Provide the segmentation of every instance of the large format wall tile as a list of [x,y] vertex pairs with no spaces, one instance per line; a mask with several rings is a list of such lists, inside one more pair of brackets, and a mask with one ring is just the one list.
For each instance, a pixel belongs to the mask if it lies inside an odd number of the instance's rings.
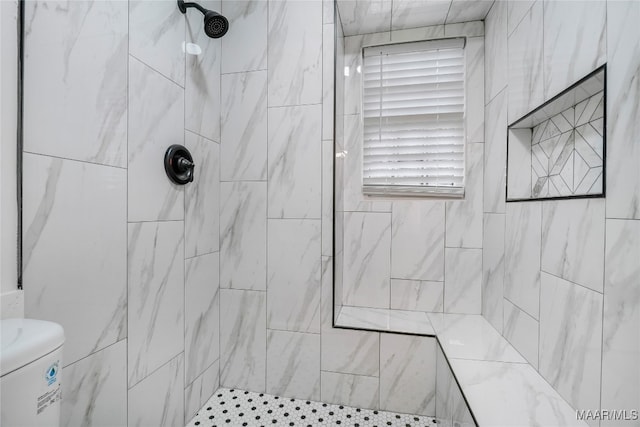
[[179,353],[184,350],[184,270],[183,223],[179,221],[151,222],[129,224],[128,275],[128,369],[129,387],[133,386]]
[[391,285],[390,308],[394,309],[433,312],[443,312],[444,282],[440,281],[400,280],[391,278]]
[[64,394],[61,405],[61,425],[67,427],[96,425],[113,426],[127,426],[127,367],[126,340],[122,340],[117,343],[95,353],[71,365],[66,366],[63,371],[64,383]]
[[186,385],[184,392],[184,409],[185,413],[184,424],[186,425],[191,418],[195,415],[219,388],[219,361],[216,361],[190,384]]
[[504,302],[504,328],[503,335],[527,360],[534,368],[538,369],[539,322],[505,299]]
[[[498,1],[494,3],[485,20],[485,103],[489,104],[492,99],[507,86],[507,18],[509,1]],[[493,117],[487,114],[485,117]],[[489,126],[488,120],[485,126]],[[485,144],[489,141],[485,139]]]
[[36,155],[25,154],[23,168],[25,178],[23,190],[23,280],[25,291],[25,316],[53,321],[63,325],[66,338],[64,364],[70,364],[125,337],[127,328],[126,269],[126,170]]
[[181,353],[128,391],[128,426],[165,426],[169,427],[182,425],[184,418],[184,402],[183,398],[184,382],[184,357]]
[[184,218],[184,193],[183,188],[172,183],[166,175],[162,159],[166,150],[171,144],[182,144],[184,140],[184,90],[135,58],[131,58],[129,64],[129,114],[128,167],[128,221],[178,220]]
[[544,99],[548,100],[594,70],[606,61],[606,1],[594,1],[582,2],[562,1],[544,1],[544,8]]
[[392,211],[391,262],[391,278],[406,279],[440,281],[444,280],[444,260],[445,204],[441,201],[398,201],[393,203]]
[[640,169],[638,165],[640,157],[640,43],[640,4],[636,2],[626,2],[608,1],[607,6],[607,111],[607,136],[607,168],[606,172],[607,186],[606,214],[608,218],[640,219]]
[[508,121],[512,122],[524,115],[541,104],[543,100],[544,87],[543,76],[543,1],[537,1],[526,13],[523,19],[508,39],[508,76],[509,96]]
[[220,288],[226,288],[266,290],[266,257],[267,223],[266,214],[267,210],[266,199],[267,184],[260,182],[240,182],[232,183],[222,182],[221,186],[220,199]]
[[268,273],[267,292],[267,327],[273,329],[320,333],[321,262],[320,220],[270,220],[268,222],[268,260],[267,269]]
[[574,408],[594,410],[600,409],[600,398],[602,343],[602,318],[603,296],[598,293],[542,272],[541,282],[539,372]]
[[225,181],[244,180],[267,180],[267,71],[258,71],[253,72],[228,74],[221,77],[222,93],[222,104],[226,107],[222,110],[221,119],[221,180]]
[[220,303],[221,308],[220,315],[220,350],[220,386],[239,388],[254,391],[265,391],[266,371],[266,292],[222,289]]
[[[203,29],[202,14],[192,11],[187,15],[186,42],[198,45],[201,51],[199,55],[188,54],[186,58],[185,101],[184,119],[186,129],[212,140],[220,143],[220,116],[221,108],[220,97],[221,39],[214,39],[207,36]],[[198,3],[208,9],[220,11],[221,0],[202,0]]]
[[445,247],[468,248],[481,248],[482,242],[483,183],[484,144],[476,143],[467,144],[465,164],[466,171],[465,184],[465,195],[463,200],[446,201],[446,220]]
[[321,166],[322,146],[321,135],[322,105],[307,105],[276,108],[270,108],[268,114],[268,218],[321,218]]
[[504,296],[535,319],[539,319],[540,259],[541,235],[541,203],[537,202],[513,203],[507,205],[506,214],[505,245],[504,250],[505,255],[504,266],[505,270],[504,281]]
[[320,335],[285,331],[268,330],[267,345],[267,359],[266,392],[275,395],[292,398],[315,400],[320,400]]
[[[345,35],[350,35],[371,33],[375,33],[383,31],[389,31],[391,26],[392,8],[392,0],[354,0],[352,1],[338,1],[337,3]],[[368,19],[362,19],[365,15]]]
[[328,372],[321,372],[321,402],[343,405],[347,405],[358,408],[375,409],[379,409],[379,379],[375,377]]
[[334,144],[333,140],[322,141],[322,175],[321,206],[322,228],[322,256],[334,256],[333,242],[334,238],[334,218],[338,215],[333,212],[338,212],[338,206],[334,207],[334,167],[333,160],[335,156]]
[[579,200],[564,200],[544,203],[542,211],[542,238],[541,267],[544,271],[599,292],[603,292],[604,261],[603,257],[605,241],[605,201],[601,199],[583,199]]
[[[602,408],[639,408],[640,398],[640,337],[638,325],[640,325],[640,262],[640,221],[607,220],[606,234],[607,238],[605,266],[603,344],[602,367]],[[609,421],[602,426],[629,425],[622,421],[617,422]]]
[[503,322],[504,252],[505,219],[505,215],[501,214],[484,214],[482,265],[482,314],[494,327],[498,332],[502,332]]
[[152,68],[169,78],[181,86],[184,86],[185,70],[185,51],[183,46],[185,34],[185,17],[174,3],[170,1],[164,1],[132,0],[129,4],[129,53]]
[[[465,134],[467,143],[471,143],[484,142],[484,107],[485,103],[484,86],[484,56],[485,48],[484,37],[466,37],[465,55]],[[447,27],[445,27],[445,33],[447,37],[451,37],[447,33]]]
[[484,165],[484,187],[483,194],[484,198],[483,209],[484,212],[498,213],[505,213],[505,207],[506,189],[505,185],[507,156],[507,90],[503,90],[496,95],[488,104],[485,111],[485,122]]
[[350,374],[372,376],[379,376],[379,365],[380,361],[379,356],[380,334],[375,332],[351,330],[333,328],[328,330],[323,330],[322,341],[322,370],[327,371]]
[[25,3],[24,111],[24,151],[121,167],[125,167],[127,162],[127,2],[109,1],[39,2],[31,1]]
[[222,0],[222,13],[231,23],[229,30],[222,39],[222,73],[230,73],[247,71],[262,70],[267,69],[267,37],[268,15],[268,2],[264,0],[241,1],[237,0]]
[[447,248],[445,251],[445,271],[444,294],[444,312],[449,313],[480,314],[482,306],[482,249],[467,249]]
[[185,260],[185,383],[189,384],[215,361],[219,358],[219,326],[220,322],[219,289],[219,253],[214,253]]
[[214,252],[219,250],[219,219],[220,179],[220,145],[190,132],[185,131],[185,146],[191,153],[194,159],[195,166],[194,180],[185,187],[185,258]]
[[[322,140],[334,139],[334,92],[335,70],[339,70],[334,62],[335,53],[334,44],[335,29],[333,24],[325,24],[323,27],[323,44],[322,49],[323,53],[322,64],[323,68],[322,73],[323,78],[322,87],[323,91],[322,96]],[[328,2],[323,0],[323,4]]]
[[437,344],[434,338],[405,335],[383,334],[381,338],[380,349],[380,397],[381,409],[406,413],[434,416],[435,412],[436,371],[435,373]]
[[276,106],[310,104],[320,103],[322,99],[322,0],[310,0],[302,2],[295,0],[278,0],[269,2],[268,63],[269,87],[268,91],[269,106]]
[[391,227],[391,221],[390,214],[382,213],[345,212],[344,235],[344,265],[343,304],[348,305],[383,308],[389,308]]

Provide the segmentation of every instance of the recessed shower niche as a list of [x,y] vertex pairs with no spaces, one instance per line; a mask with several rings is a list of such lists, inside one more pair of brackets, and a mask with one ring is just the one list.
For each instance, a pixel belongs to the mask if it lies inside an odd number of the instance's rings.
[[512,201],[586,197],[604,197],[605,191],[606,70],[606,65],[599,68],[561,93],[508,127],[507,182],[506,201]]

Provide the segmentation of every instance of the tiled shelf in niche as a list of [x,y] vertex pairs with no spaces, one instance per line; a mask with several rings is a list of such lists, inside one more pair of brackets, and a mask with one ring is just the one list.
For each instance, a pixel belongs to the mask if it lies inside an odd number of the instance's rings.
[[606,64],[596,70],[538,108],[515,122],[508,127],[507,150],[507,181],[506,202],[518,201],[591,197],[604,197],[605,193],[606,141]]

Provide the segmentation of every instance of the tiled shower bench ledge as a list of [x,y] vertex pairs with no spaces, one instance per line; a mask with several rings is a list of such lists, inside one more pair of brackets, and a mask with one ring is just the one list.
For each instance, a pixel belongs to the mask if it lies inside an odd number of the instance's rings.
[[335,326],[339,328],[360,329],[382,332],[411,334],[435,337],[477,425],[481,427],[494,426],[587,426],[585,422],[577,420],[576,412],[526,360],[480,315],[428,313],[344,306],[340,309]]

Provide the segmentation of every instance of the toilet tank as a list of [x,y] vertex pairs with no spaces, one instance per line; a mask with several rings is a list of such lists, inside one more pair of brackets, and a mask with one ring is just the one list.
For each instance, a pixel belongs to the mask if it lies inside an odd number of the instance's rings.
[[29,319],[2,319],[0,323],[0,426],[27,426],[31,427],[50,426],[58,426],[60,422],[60,401],[62,397],[62,351],[64,340],[64,332],[61,326],[52,322]]

